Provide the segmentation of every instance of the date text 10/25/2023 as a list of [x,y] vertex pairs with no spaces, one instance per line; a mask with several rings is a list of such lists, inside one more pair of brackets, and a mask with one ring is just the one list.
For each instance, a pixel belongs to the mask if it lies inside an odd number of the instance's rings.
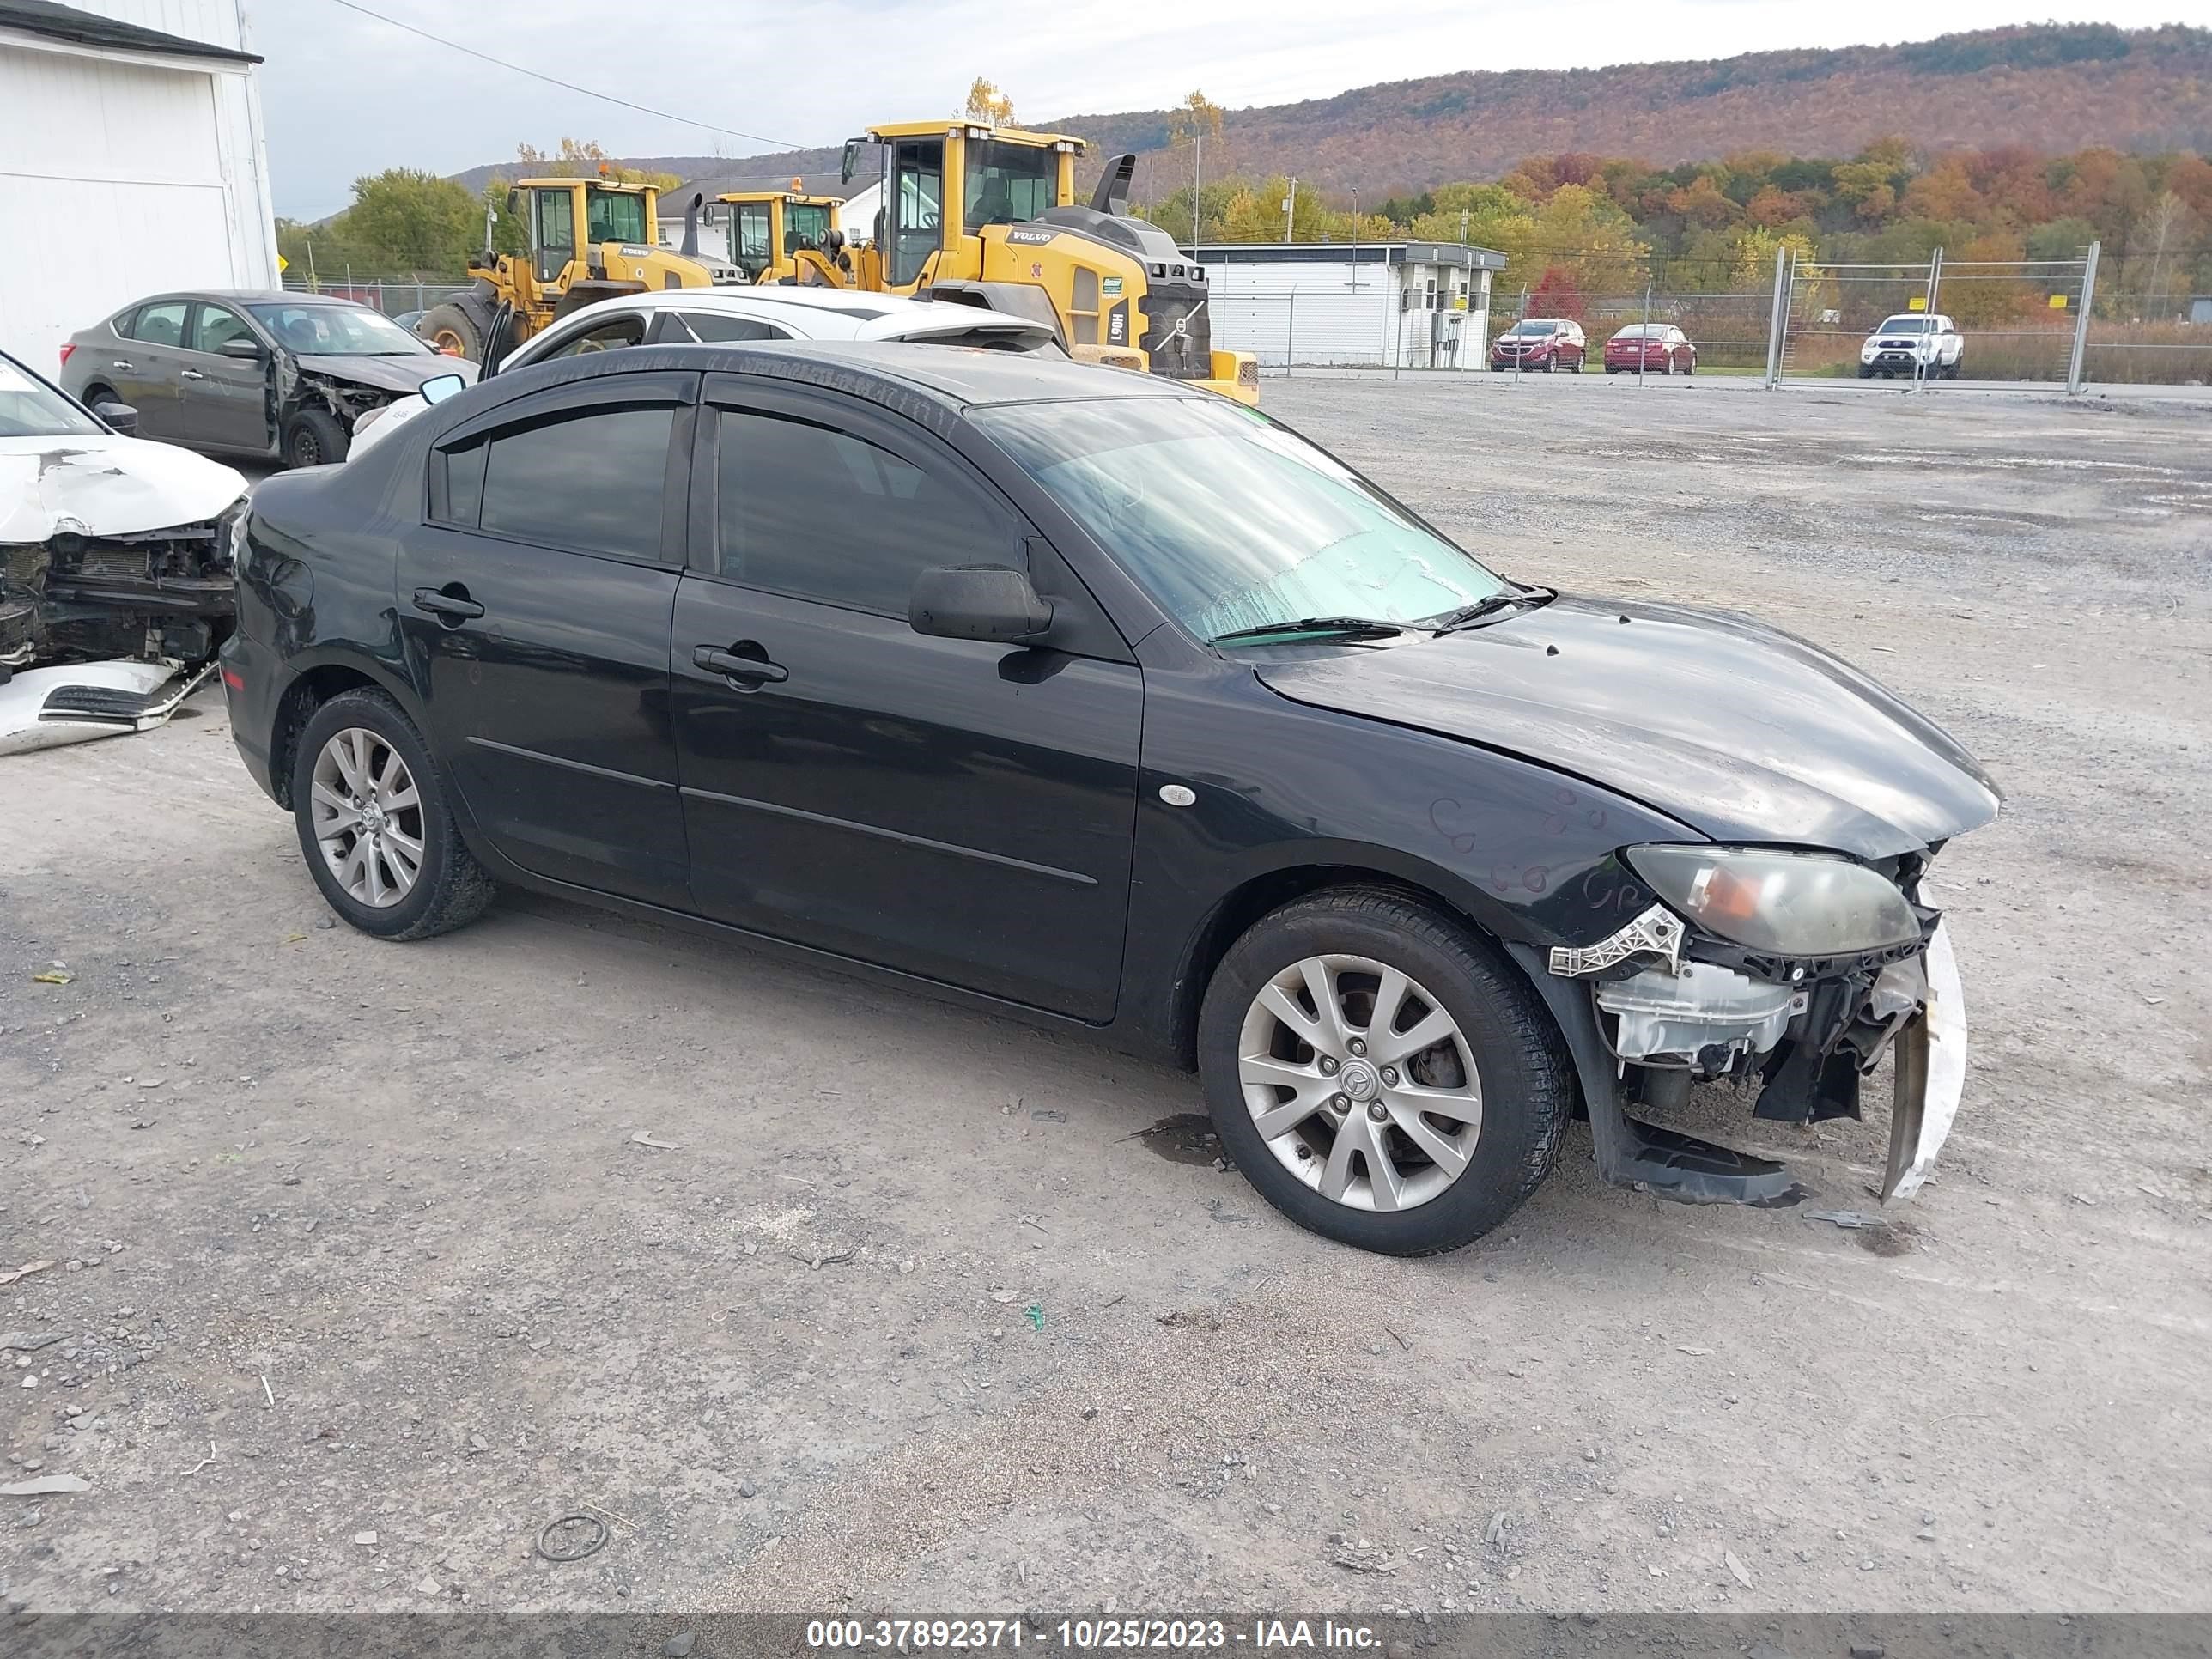
[[806,1646],[818,1650],[898,1651],[1038,1648],[1051,1650],[1091,1652],[1166,1652],[1241,1648],[1261,1652],[1304,1650],[1381,1650],[1382,1634],[1371,1625],[1332,1619],[1260,1618],[1233,1621],[1217,1618],[1114,1616],[1051,1619],[1015,1616],[821,1620],[808,1621]]

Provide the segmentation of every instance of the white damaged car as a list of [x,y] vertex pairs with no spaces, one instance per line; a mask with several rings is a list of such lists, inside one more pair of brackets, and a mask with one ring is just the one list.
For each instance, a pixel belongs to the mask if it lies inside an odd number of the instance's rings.
[[[483,371],[486,375],[556,358],[641,345],[788,340],[901,341],[1061,354],[1057,329],[1042,319],[983,309],[951,301],[924,301],[897,295],[790,283],[727,289],[662,290],[616,296],[586,306],[552,324]],[[351,453],[357,456],[439,399],[416,392],[365,416],[355,428]]]
[[243,514],[248,483],[236,470],[176,447],[132,437],[136,411],[114,403],[93,414],[15,359],[0,352],[0,754],[133,730],[160,722],[207,672],[236,617],[230,540]]

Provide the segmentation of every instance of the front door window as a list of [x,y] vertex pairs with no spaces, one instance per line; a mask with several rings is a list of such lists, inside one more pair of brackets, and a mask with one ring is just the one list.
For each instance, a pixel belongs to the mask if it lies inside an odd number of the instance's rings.
[[917,281],[927,261],[942,245],[942,188],[944,140],[902,140],[894,147],[891,197],[892,222],[890,283],[894,287],[908,287]]
[[749,278],[757,282],[772,259],[772,239],[769,206],[768,203],[739,203],[734,209],[734,234],[733,261],[744,270]]
[[542,282],[555,281],[575,255],[575,240],[572,193],[565,189],[548,189],[536,191],[536,220],[537,278]]

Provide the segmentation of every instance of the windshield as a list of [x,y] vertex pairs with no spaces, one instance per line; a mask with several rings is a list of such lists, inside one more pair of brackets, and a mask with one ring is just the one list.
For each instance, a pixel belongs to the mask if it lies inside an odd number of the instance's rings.
[[1058,155],[1048,149],[997,140],[975,140],[966,145],[965,228],[971,234],[986,225],[1027,222],[1053,206],[1058,173]]
[[247,307],[258,320],[286,348],[297,353],[354,356],[423,355],[434,349],[376,311],[356,304],[304,303],[258,303]]
[[1353,617],[1400,624],[1438,617],[1506,588],[1500,579],[1325,453],[1255,410],[1213,398],[1116,399],[982,408],[972,417],[1188,629],[1202,639],[1306,617]]
[[1931,331],[1933,319],[1923,316],[1905,315],[1887,319],[1876,331],[1881,333],[1919,334]]
[[45,385],[4,356],[0,356],[0,438],[60,435],[92,435],[103,428],[61,394]]
[[826,205],[792,203],[786,205],[786,229],[787,252],[795,252],[801,248],[821,249],[830,228],[830,210]]
[[1555,331],[1556,325],[1549,321],[1524,321],[1516,325],[1508,333],[1516,336],[1548,336]]
[[641,194],[611,191],[594,187],[587,191],[586,240],[595,244],[612,241],[634,245],[647,243],[645,198]]

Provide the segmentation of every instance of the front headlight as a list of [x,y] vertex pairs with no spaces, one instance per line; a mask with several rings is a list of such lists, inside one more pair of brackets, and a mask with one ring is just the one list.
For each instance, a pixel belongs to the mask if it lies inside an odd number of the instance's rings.
[[1920,939],[1920,923],[1909,901],[1893,883],[1870,869],[1835,854],[1680,845],[1650,845],[1625,849],[1627,861],[1668,905],[1713,934],[1757,951],[1794,957],[1843,955],[1903,945]]

